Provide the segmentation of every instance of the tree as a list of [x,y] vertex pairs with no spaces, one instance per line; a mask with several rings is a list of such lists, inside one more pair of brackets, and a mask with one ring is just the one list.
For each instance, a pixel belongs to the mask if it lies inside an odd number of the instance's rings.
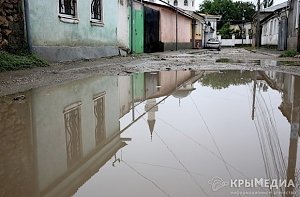
[[234,2],[231,0],[204,0],[204,2],[199,6],[199,10],[198,12],[207,14],[218,15],[222,15],[222,19],[221,20],[219,24],[218,22],[218,28],[221,28],[226,22],[237,23],[241,23],[242,21],[243,14],[244,12],[245,21],[252,21],[252,17],[255,12],[255,5],[250,2],[246,2],[240,1]]
[[274,2],[273,0],[263,0],[263,7],[266,8],[272,6]]
[[232,85],[235,86],[243,85],[246,84],[250,83],[252,80],[253,73],[250,71],[246,71],[241,73],[240,71],[224,71],[220,73],[211,73],[204,76],[200,79],[201,82],[203,86],[206,86],[210,87],[214,89],[225,89]]
[[234,33],[232,29],[230,27],[230,23],[228,22],[224,24],[220,30],[219,28],[219,32],[223,39],[231,39],[231,35]]

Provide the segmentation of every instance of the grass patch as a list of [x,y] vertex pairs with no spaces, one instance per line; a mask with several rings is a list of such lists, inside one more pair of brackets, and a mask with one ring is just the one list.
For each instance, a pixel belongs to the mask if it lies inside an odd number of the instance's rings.
[[45,61],[32,54],[25,53],[23,54],[17,54],[19,55],[9,53],[4,51],[0,51],[0,72],[7,71],[18,70],[23,69],[27,69],[35,67],[44,67],[50,65]]
[[288,51],[284,51],[280,56],[281,57],[293,57],[299,54],[298,53],[296,50],[286,50]]

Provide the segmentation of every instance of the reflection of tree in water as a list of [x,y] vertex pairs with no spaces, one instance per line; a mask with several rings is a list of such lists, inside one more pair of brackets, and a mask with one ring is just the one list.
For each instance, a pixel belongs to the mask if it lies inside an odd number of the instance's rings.
[[243,71],[245,72],[237,71],[221,71],[223,72],[210,73],[203,76],[200,80],[203,86],[208,86],[213,88],[214,89],[223,89],[227,88],[231,85],[237,85],[246,84],[252,81],[253,75],[253,73],[249,71]]

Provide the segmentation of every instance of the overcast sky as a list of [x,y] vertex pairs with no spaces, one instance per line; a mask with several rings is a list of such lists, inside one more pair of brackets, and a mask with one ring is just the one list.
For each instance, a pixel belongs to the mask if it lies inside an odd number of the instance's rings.
[[[197,11],[199,7],[199,3],[200,4],[204,1],[202,0],[195,0],[196,9]],[[288,0],[274,0],[274,5],[287,1]],[[257,0],[241,0],[247,2],[247,1],[252,2],[255,6],[257,4]],[[232,1],[237,1],[235,0],[234,0]]]

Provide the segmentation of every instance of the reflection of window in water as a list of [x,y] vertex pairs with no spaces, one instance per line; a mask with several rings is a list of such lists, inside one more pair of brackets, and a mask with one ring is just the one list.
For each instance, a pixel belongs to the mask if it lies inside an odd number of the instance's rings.
[[67,158],[67,163],[68,167],[70,167],[76,163],[82,156],[82,152],[81,131],[81,102],[77,102],[66,107],[65,108],[63,112],[64,113],[65,131],[66,138]]
[[106,139],[105,130],[105,92],[103,93],[101,93],[95,96],[94,97],[94,110],[96,126],[95,127],[95,133],[96,145],[102,144],[105,140]]

